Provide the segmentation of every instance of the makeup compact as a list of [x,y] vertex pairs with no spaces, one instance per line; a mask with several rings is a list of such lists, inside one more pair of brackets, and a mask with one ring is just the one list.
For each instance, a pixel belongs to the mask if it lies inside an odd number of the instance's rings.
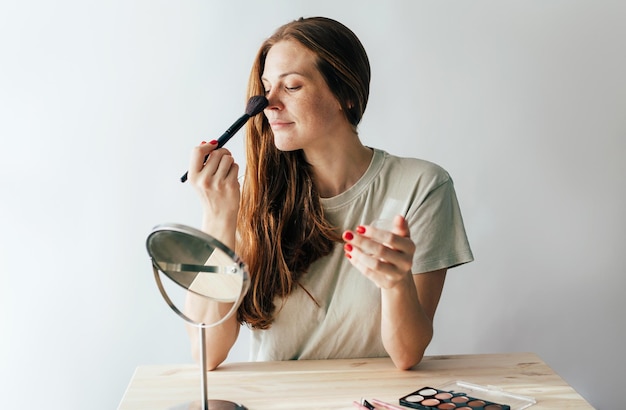
[[524,409],[536,403],[532,397],[518,395],[503,391],[492,386],[482,386],[456,380],[438,388],[423,387],[399,399],[399,403],[403,406],[423,410],[519,410]]

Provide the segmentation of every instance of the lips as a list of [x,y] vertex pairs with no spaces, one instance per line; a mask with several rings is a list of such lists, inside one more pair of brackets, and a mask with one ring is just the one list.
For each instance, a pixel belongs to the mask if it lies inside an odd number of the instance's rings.
[[269,122],[272,129],[280,129],[293,124],[293,122],[282,120],[273,120]]

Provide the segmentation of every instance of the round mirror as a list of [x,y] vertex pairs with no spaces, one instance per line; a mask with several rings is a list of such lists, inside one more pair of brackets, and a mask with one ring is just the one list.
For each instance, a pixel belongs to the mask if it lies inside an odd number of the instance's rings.
[[244,281],[247,277],[244,264],[230,249],[217,240],[201,231],[181,225],[171,224],[157,226],[148,237],[147,242],[148,252],[157,268],[177,284],[195,293],[213,300],[228,302],[236,302],[245,291]]
[[195,325],[210,327],[222,322],[236,310],[249,285],[249,279],[245,265],[233,251],[211,236],[203,232],[187,226],[175,224],[166,224],[155,227],[148,237],[146,245],[155,270],[155,276],[159,270],[175,283],[185,289],[214,301],[235,303],[229,313],[217,323],[199,323],[183,314],[171,301],[164,289],[159,277],[157,277],[157,283],[164,297],[173,309],[187,321]]
[[[203,409],[227,410],[246,409],[242,405],[227,401],[207,399],[205,328],[219,325],[235,313],[249,287],[249,277],[245,265],[233,251],[216,239],[201,231],[187,226],[175,224],[164,224],[154,228],[147,238],[146,247],[152,261],[154,276],[161,294],[170,307],[187,322],[199,328],[201,359],[202,400],[199,407]],[[161,279],[161,273],[185,290],[217,303],[226,303],[231,305],[230,310],[222,317],[212,323],[203,323],[189,317],[173,302]],[[189,405],[185,404],[182,408],[188,409],[195,408],[195,404]]]

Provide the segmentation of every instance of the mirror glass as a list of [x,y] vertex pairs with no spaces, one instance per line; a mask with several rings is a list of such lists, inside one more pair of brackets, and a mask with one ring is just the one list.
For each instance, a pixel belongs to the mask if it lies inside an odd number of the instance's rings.
[[247,276],[244,265],[234,253],[220,242],[205,233],[186,226],[178,225],[162,225],[155,228],[148,238],[147,243],[148,252],[155,267],[178,285],[197,294],[216,301],[225,302],[237,302],[246,290]]

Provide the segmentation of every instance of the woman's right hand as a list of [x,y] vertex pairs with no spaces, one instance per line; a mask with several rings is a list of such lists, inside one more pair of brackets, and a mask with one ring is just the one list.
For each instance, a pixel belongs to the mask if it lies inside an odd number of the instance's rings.
[[188,181],[195,189],[199,195],[203,211],[203,230],[220,240],[230,247],[234,247],[234,238],[240,198],[240,187],[238,179],[239,167],[229,151],[224,148],[217,149],[217,141],[213,140],[209,143],[203,143],[193,149],[188,174]]

